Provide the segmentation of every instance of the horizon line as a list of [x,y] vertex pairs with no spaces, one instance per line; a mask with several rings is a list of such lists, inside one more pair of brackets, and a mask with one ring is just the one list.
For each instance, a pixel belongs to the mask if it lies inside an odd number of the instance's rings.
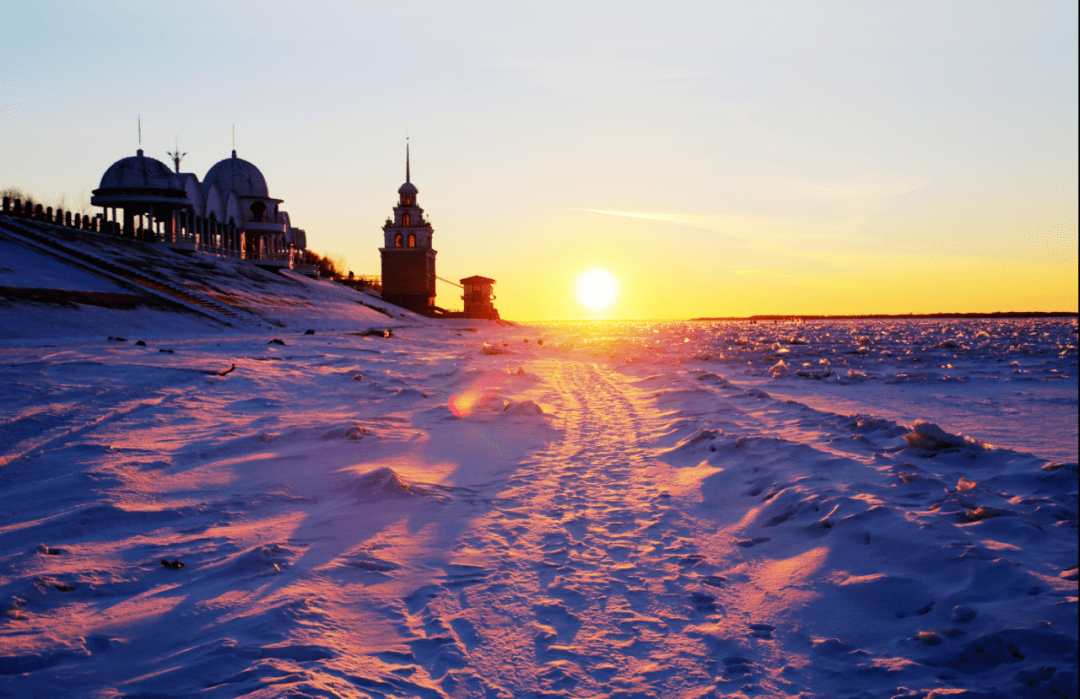
[[679,318],[590,318],[513,321],[519,323],[569,323],[592,322],[673,322],[774,320],[847,320],[870,319],[945,319],[949,318],[964,319],[1042,318],[1080,318],[1080,311],[998,311],[996,312],[949,312],[893,314],[878,313],[856,314],[762,314],[746,316],[726,316]]

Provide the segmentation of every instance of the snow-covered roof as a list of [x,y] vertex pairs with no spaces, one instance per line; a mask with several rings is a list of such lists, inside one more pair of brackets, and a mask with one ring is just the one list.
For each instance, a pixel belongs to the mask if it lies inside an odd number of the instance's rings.
[[178,183],[174,173],[162,162],[154,158],[145,156],[142,149],[138,149],[136,156],[122,158],[111,165],[104,174],[100,182],[99,189],[131,189],[136,188],[159,189],[182,189],[182,185]]
[[214,165],[208,172],[202,183],[204,192],[208,191],[211,185],[216,184],[221,192],[233,191],[240,197],[252,197],[269,198],[267,183],[263,175],[255,165],[243,159],[238,158],[234,149],[230,158],[223,159]]

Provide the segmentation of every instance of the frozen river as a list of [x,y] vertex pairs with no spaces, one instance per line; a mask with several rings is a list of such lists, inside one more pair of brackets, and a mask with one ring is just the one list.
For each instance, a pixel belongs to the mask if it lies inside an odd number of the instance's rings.
[[647,361],[721,373],[739,385],[759,387],[779,397],[793,398],[819,409],[845,413],[871,414],[906,423],[922,418],[992,444],[1030,452],[1051,460],[1077,461],[1077,320],[1068,319],[952,320],[862,320],[791,322],[764,321],[562,324],[560,330],[617,361]]
[[807,324],[685,323],[558,324],[518,327],[399,321],[392,332],[282,330],[172,336],[163,322],[145,340],[9,340],[0,352],[0,696],[37,697],[608,697],[810,697],[833,698],[1075,696],[1077,635],[1076,322],[1048,321],[859,321]]

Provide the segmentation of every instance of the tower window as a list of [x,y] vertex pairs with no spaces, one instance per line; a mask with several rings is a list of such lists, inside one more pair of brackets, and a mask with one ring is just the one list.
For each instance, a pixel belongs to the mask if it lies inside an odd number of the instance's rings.
[[401,234],[396,234],[394,241],[394,248],[403,248],[403,238]]
[[409,213],[405,213],[404,216],[404,226],[408,228],[411,224],[411,217]]
[[416,238],[415,234],[410,233],[408,239],[408,248],[416,248]]

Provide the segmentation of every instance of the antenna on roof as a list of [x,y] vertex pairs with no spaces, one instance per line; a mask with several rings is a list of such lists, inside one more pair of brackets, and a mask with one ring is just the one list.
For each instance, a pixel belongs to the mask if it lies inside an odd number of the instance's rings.
[[235,128],[235,123],[232,126],[232,157],[234,158],[236,157]]
[[141,147],[141,115],[138,115],[138,142]]
[[187,153],[180,153],[178,147],[178,135],[176,138],[176,146],[173,152],[166,152],[174,162],[176,172],[179,173],[180,171],[180,163],[182,159]]
[[406,183],[411,183],[410,170],[410,166],[409,143],[409,138],[407,135],[407,149],[406,153],[407,157],[406,170]]

